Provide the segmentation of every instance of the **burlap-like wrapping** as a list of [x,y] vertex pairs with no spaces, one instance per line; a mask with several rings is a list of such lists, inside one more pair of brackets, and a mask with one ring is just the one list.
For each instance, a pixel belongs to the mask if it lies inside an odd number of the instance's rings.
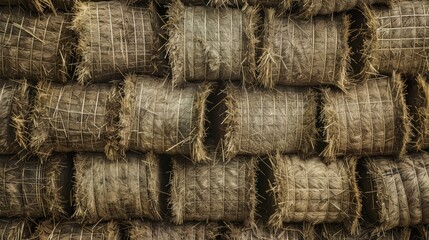
[[37,227],[36,232],[33,234],[34,240],[58,239],[65,240],[82,240],[86,239],[95,240],[118,240],[122,239],[121,236],[120,229],[117,223],[113,222],[100,222],[96,224],[92,225],[88,224],[83,224],[78,222],[70,221],[58,222],[54,223],[54,222],[48,220],[40,223]]

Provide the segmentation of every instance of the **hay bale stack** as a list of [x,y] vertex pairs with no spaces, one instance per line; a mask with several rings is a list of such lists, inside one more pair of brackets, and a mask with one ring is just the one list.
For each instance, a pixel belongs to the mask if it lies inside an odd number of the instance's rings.
[[242,226],[234,225],[229,225],[228,228],[225,239],[232,240],[245,240],[262,239],[266,240],[270,239],[275,240],[288,240],[292,239],[295,240],[314,239],[310,236],[314,233],[308,232],[312,229],[306,229],[306,226],[295,224],[289,224],[275,231],[266,226],[262,226],[258,225],[257,227],[247,228]]
[[160,174],[159,159],[151,153],[143,154],[128,153],[124,161],[110,161],[103,154],[93,153],[81,153],[76,155],[75,162],[75,202],[76,208],[75,217],[89,223],[96,223],[101,220],[126,220],[132,218],[139,218],[144,217],[153,220],[160,220]]
[[169,59],[172,69],[173,84],[178,85],[182,84],[186,81],[197,81],[204,80],[208,81],[231,80],[251,82],[256,78],[255,48],[258,41],[255,36],[258,22],[257,12],[257,8],[252,7],[248,7],[244,10],[229,8],[185,7],[179,0],[175,0],[170,6],[167,13],[169,17],[166,27],[169,35],[167,46],[167,50],[169,54]]
[[72,53],[72,47],[74,40],[73,33],[69,30],[70,22],[67,16],[63,14],[55,14],[40,15],[32,14],[17,7],[15,8],[4,7],[0,9],[0,30],[3,32],[3,36],[0,40],[1,51],[0,64],[0,77],[5,78],[18,79],[22,78],[40,80],[46,80],[60,82],[66,82],[70,78],[69,73],[69,69]]
[[205,127],[205,115],[207,98],[212,90],[211,84],[194,85],[190,85],[182,89],[173,89],[161,79],[149,76],[138,76],[133,75],[126,77],[124,91],[125,96],[122,101],[121,120],[120,144],[126,149],[146,152],[147,151],[153,151],[157,153],[180,154],[190,156],[195,161],[201,161],[207,159],[204,143],[206,134]]
[[331,17],[325,16],[314,17],[309,20],[302,19],[284,18],[277,16],[274,9],[267,9],[264,23],[263,52],[261,57],[258,62],[258,67],[259,73],[258,82],[267,87],[272,87],[276,85],[313,86],[323,84],[327,84],[334,85],[342,89],[346,88],[349,83],[347,69],[349,68],[350,56],[350,49],[348,44],[348,40],[350,28],[350,19],[349,15],[344,14]]
[[356,158],[347,158],[329,165],[325,165],[321,159],[317,157],[307,159],[303,159],[297,155],[271,156],[270,159],[271,167],[272,171],[268,173],[268,180],[273,189],[270,190],[274,203],[274,211],[269,220],[269,224],[276,228],[281,227],[283,222],[334,223],[344,223],[348,231],[355,235],[359,227],[358,220],[361,211],[360,198],[355,176],[356,164]]
[[313,150],[317,133],[316,123],[317,117],[316,104],[316,94],[311,90],[307,88],[283,87],[280,86],[274,90],[267,90],[255,88],[244,89],[229,83],[218,99],[219,103],[215,109],[216,113],[211,121],[216,125],[215,129],[220,129],[220,137],[224,145],[224,149],[228,157],[232,157],[238,154],[245,155],[264,155],[278,151],[286,153],[297,153],[295,152],[307,153]]
[[79,37],[77,53],[80,59],[77,68],[78,82],[84,84],[90,81],[107,82],[111,81],[113,77],[120,77],[124,74],[131,73],[152,74],[157,72],[162,66],[162,58],[159,50],[161,46],[159,37],[160,25],[157,13],[153,4],[146,8],[140,7],[131,7],[122,2],[114,1],[103,1],[101,2],[77,2],[76,7],[76,15],[73,21],[72,27],[77,33]]
[[27,125],[30,107],[29,92],[29,86],[26,80],[17,81],[5,80],[0,80],[0,154],[7,154],[16,153],[26,147],[28,139]]
[[60,155],[52,156],[44,163],[34,158],[19,158],[9,155],[0,155],[0,177],[1,181],[0,188],[0,195],[3,199],[0,205],[0,217],[30,217],[35,218],[51,216],[55,218],[61,217],[66,214],[67,206],[69,206],[70,182],[70,175],[71,167],[67,160],[66,156]]
[[37,240],[53,239],[70,240],[81,240],[85,239],[98,240],[122,240],[119,227],[117,223],[113,222],[100,222],[94,225],[84,224],[77,222],[68,221],[60,222],[55,223],[51,221],[44,221],[37,226],[37,229],[32,239]]
[[414,81],[410,81],[407,87],[407,103],[409,107],[411,118],[412,116],[413,136],[412,147],[417,150],[423,150],[429,148],[429,84],[426,80],[426,77],[419,75]]
[[31,233],[31,225],[29,221],[22,219],[0,219],[0,235],[1,239],[13,240],[30,239]]
[[393,77],[384,77],[374,78],[360,84],[352,86],[347,93],[326,89],[322,89],[322,121],[324,125],[324,140],[327,145],[321,155],[333,159],[337,156],[358,155],[356,156],[391,155],[396,155],[401,156],[405,153],[406,145],[409,141],[410,127],[408,112],[404,96],[404,87],[399,74],[393,73]]
[[88,151],[103,152],[104,150],[109,157],[114,158],[114,151],[110,149],[110,143],[115,141],[115,124],[119,109],[119,92],[115,85],[107,84],[95,84],[84,87],[76,84],[60,85],[52,83],[40,82],[37,87],[38,91],[36,98],[34,114],[32,118],[33,126],[30,146],[41,156],[49,155],[52,151],[59,152]]
[[211,163],[207,163],[195,164],[180,157],[173,158],[173,167],[171,179],[171,197],[170,202],[174,223],[181,224],[185,221],[221,221],[242,222],[246,225],[253,225],[256,205],[256,172],[257,162],[256,158],[239,157],[232,159],[228,162],[221,162],[221,159],[216,159]]
[[128,231],[130,240],[146,239],[147,240],[180,240],[185,239],[208,240],[215,240],[220,234],[220,227],[215,223],[189,223],[182,225],[173,225],[162,223],[149,222],[137,221],[132,221],[130,224],[130,228]]

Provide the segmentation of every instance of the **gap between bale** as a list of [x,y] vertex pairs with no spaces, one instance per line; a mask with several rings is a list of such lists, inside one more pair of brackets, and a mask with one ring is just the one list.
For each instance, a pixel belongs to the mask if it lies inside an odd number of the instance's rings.
[[32,239],[36,240],[55,239],[80,239],[89,239],[112,240],[118,240],[122,239],[119,227],[117,223],[113,222],[107,222],[98,223],[94,225],[84,224],[72,221],[54,222],[48,220],[38,224],[36,231],[33,235]]

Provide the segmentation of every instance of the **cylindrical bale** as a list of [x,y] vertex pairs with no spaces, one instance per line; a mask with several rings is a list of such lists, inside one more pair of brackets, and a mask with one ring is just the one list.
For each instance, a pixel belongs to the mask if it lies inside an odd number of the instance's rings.
[[371,72],[378,72],[384,74],[388,74],[393,70],[409,75],[414,75],[427,72],[428,68],[429,44],[425,39],[429,38],[429,32],[425,29],[429,20],[429,2],[420,0],[418,1],[398,1],[394,3],[388,8],[378,6],[370,7],[365,5],[361,8],[365,18],[367,31],[364,47],[364,55],[366,68]]
[[384,77],[374,78],[356,85],[351,86],[347,93],[326,88],[322,90],[322,109],[321,115],[324,128],[324,140],[327,145],[321,154],[331,160],[338,156],[356,155],[361,156],[388,155],[397,155],[401,157],[405,152],[410,136],[410,124],[409,117],[404,95],[404,85],[399,74],[393,73],[393,77]]
[[51,217],[58,218],[66,214],[67,208],[70,204],[69,201],[70,197],[71,179],[70,180],[71,165],[65,155],[56,155],[51,157],[44,163],[34,158],[19,158],[14,156],[6,155],[0,155],[0,186],[0,196],[2,200],[0,207],[0,217],[30,217],[35,218],[53,216]]
[[22,219],[0,219],[0,239],[9,240],[15,240],[30,239],[31,235],[31,227],[32,227],[29,221]]
[[109,84],[95,84],[84,87],[77,84],[73,84],[61,85],[52,83],[40,82],[37,87],[38,91],[36,98],[34,113],[32,117],[32,131],[30,147],[41,156],[49,155],[52,151],[59,152],[88,151],[101,152],[105,151],[110,158],[114,158],[114,153],[109,147],[114,141],[116,119],[120,108],[119,91],[115,85]]
[[130,240],[137,240],[141,239],[150,240],[180,240],[185,239],[208,240],[215,240],[217,236],[220,236],[220,227],[215,223],[187,223],[183,225],[172,225],[164,223],[147,222],[139,221],[132,221],[130,225],[128,232]]
[[355,176],[356,162],[356,158],[349,158],[326,165],[321,158],[315,157],[307,159],[303,159],[297,155],[278,155],[270,157],[270,160],[272,172],[267,173],[272,187],[270,191],[273,199],[273,204],[274,211],[269,220],[269,224],[276,228],[281,227],[283,222],[335,223],[344,223],[348,231],[355,235],[358,229],[358,221],[361,210],[360,197]]
[[88,223],[96,223],[101,220],[126,220],[132,218],[139,218],[143,217],[153,220],[158,220],[161,218],[160,213],[160,172],[159,159],[154,155],[150,153],[144,154],[128,153],[124,161],[109,161],[104,154],[94,153],[81,153],[76,155],[75,162],[75,199],[76,211],[74,216]]
[[70,22],[67,16],[62,13],[41,15],[33,14],[16,7],[17,8],[2,7],[0,10],[0,29],[3,36],[0,40],[1,49],[0,66],[0,77],[5,78],[19,79],[22,78],[38,80],[46,80],[60,82],[65,82],[69,80],[69,66],[71,65],[72,53],[72,47],[74,43],[74,37],[70,29]]
[[232,84],[228,84],[219,97],[217,107],[213,110],[217,112],[211,121],[216,126],[215,129],[220,129],[219,134],[224,146],[224,151],[228,157],[232,157],[238,154],[243,155],[264,155],[279,151],[283,153],[307,153],[313,151],[317,134],[317,130],[316,126],[317,116],[317,109],[316,94],[311,89],[294,87],[284,87],[280,86],[273,90],[254,88],[243,89]]
[[157,153],[178,154],[190,156],[195,161],[202,161],[207,159],[204,143],[206,134],[205,121],[206,104],[208,96],[212,90],[211,84],[190,85],[181,89],[173,89],[161,79],[149,76],[138,76],[132,75],[125,78],[124,97],[122,103],[120,122],[121,127],[120,134],[121,138],[120,143],[123,148],[145,152],[149,151],[153,151]]
[[0,154],[7,154],[16,153],[26,147],[28,136],[27,126],[30,110],[29,86],[26,80],[13,81],[11,80],[0,80]]
[[280,229],[274,230],[266,226],[262,226],[259,224],[255,227],[250,228],[236,225],[229,224],[225,239],[232,240],[251,240],[262,239],[266,240],[270,239],[275,240],[295,240],[314,239],[310,237],[314,234],[310,232],[313,228],[306,228],[305,224],[290,224],[282,226]]
[[409,108],[412,121],[413,131],[413,136],[412,147],[417,150],[423,150],[429,148],[429,84],[426,80],[426,77],[420,75],[414,80],[409,82],[407,89],[407,103]]
[[122,240],[121,236],[120,229],[117,223],[113,222],[100,222],[93,225],[88,224],[84,224],[77,222],[68,221],[60,222],[44,221],[37,226],[37,229],[32,239],[37,240],[53,239],[68,240],[82,240],[86,239],[97,240]]
[[246,226],[254,223],[256,203],[256,174],[257,162],[256,158],[238,157],[225,162],[220,159],[212,159],[215,161],[208,163],[195,164],[181,157],[175,157],[173,160],[173,168],[171,178],[171,197],[170,202],[174,223],[181,224],[185,221],[220,221],[243,222]]
[[323,84],[334,85],[344,90],[349,84],[348,73],[350,59],[350,49],[348,42],[350,27],[350,16],[345,14],[330,17],[326,16],[318,16],[307,20],[303,19],[285,18],[277,16],[274,9],[267,9],[265,17],[262,55],[258,62],[258,69],[259,71],[258,82],[267,87],[272,87],[276,85],[313,86]]
[[362,239],[369,240],[410,240],[411,231],[407,228],[397,228],[376,234],[373,234],[374,227],[369,225],[362,226],[357,235],[351,236],[341,225],[335,224],[323,224],[319,229],[321,230],[318,234],[318,239],[323,240],[364,240]]
[[77,66],[77,81],[83,84],[91,81],[106,82],[111,81],[112,77],[120,77],[124,74],[129,73],[151,74],[155,73],[162,68],[162,62],[160,36],[160,25],[154,4],[147,7],[133,7],[129,6],[125,3],[116,1],[104,1],[100,2],[77,2],[75,8],[76,13],[71,27],[78,33],[78,46],[77,51],[79,59]]
[[255,51],[257,40],[255,35],[258,21],[258,9],[250,6],[243,10],[230,8],[186,7],[179,0],[175,0],[170,6],[167,13],[169,17],[166,27],[169,37],[167,44],[167,51],[169,54],[169,59],[172,69],[173,84],[178,85],[182,84],[186,81],[198,81],[202,80],[211,81],[226,80],[247,81],[252,82],[256,77],[256,68]]

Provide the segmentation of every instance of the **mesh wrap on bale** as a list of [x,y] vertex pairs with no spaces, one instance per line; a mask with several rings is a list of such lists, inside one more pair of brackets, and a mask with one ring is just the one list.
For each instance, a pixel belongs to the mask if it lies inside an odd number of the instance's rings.
[[269,175],[269,181],[272,188],[270,191],[274,200],[274,212],[269,220],[269,224],[276,228],[282,227],[282,222],[295,222],[326,223],[337,222],[344,223],[348,231],[355,235],[359,227],[358,219],[361,211],[360,195],[357,186],[355,173],[356,167],[356,158],[347,158],[329,165],[325,165],[321,159],[316,157],[305,160],[296,155],[279,155],[270,157],[272,171]]
[[294,224],[290,224],[286,225],[279,229],[275,230],[271,229],[266,226],[260,226],[258,223],[258,227],[248,228],[241,226],[233,225],[229,225],[228,228],[225,239],[232,240],[256,240],[261,239],[266,240],[270,239],[275,240],[291,240],[289,239],[297,240],[312,239],[310,237],[311,233],[308,233],[309,229],[305,229],[303,225]]
[[60,13],[56,14],[38,15],[27,12],[19,8],[12,8],[2,7],[0,10],[0,28],[3,36],[0,40],[1,51],[0,64],[0,76],[4,78],[23,78],[39,80],[46,80],[60,82],[66,82],[70,78],[69,73],[69,64],[71,60],[74,38],[72,33],[69,29],[70,25],[70,21],[66,15]]
[[54,223],[50,221],[44,221],[37,226],[37,229],[34,235],[34,240],[56,239],[67,240],[83,240],[87,239],[96,240],[122,240],[119,227],[116,222],[105,222],[94,224],[96,225],[83,224],[76,222],[67,221]]
[[321,116],[324,127],[324,140],[327,145],[322,153],[326,157],[332,160],[337,156],[358,155],[372,156],[373,155],[394,155],[402,156],[405,152],[410,135],[410,125],[408,111],[405,101],[404,92],[404,86],[399,74],[393,73],[393,77],[384,77],[374,78],[357,85],[351,86],[347,93],[341,92],[326,88],[322,90],[322,111]]
[[254,158],[239,157],[232,159],[228,162],[221,162],[221,159],[216,159],[211,163],[204,163],[196,164],[179,157],[173,158],[173,168],[170,182],[171,184],[171,195],[170,202],[174,223],[181,224],[185,221],[221,221],[244,222],[245,225],[253,225],[256,205],[256,176],[257,160]]
[[153,220],[160,220],[160,174],[159,159],[151,153],[143,154],[128,153],[123,161],[110,161],[103,154],[93,153],[82,153],[76,155],[75,162],[75,198],[76,208],[75,217],[89,223],[95,223],[101,220],[126,220],[130,218],[137,218],[144,217]]
[[373,234],[374,226],[363,226],[359,231],[357,235],[353,236],[348,233],[341,225],[335,224],[323,224],[320,229],[321,229],[319,234],[318,239],[323,240],[364,240],[362,239],[369,240],[410,240],[411,231],[407,228],[397,228],[389,230],[385,232],[382,232],[378,234]]
[[180,85],[187,81],[196,81],[203,80],[212,81],[225,80],[248,81],[252,82],[256,77],[256,70],[255,49],[258,41],[255,35],[258,21],[257,8],[253,7],[248,7],[243,10],[230,8],[186,7],[178,0],[174,0],[170,6],[167,13],[170,18],[165,26],[169,34],[169,38],[167,44],[167,50],[170,56],[169,60],[172,68],[173,85]]
[[410,109],[410,114],[412,118],[413,132],[414,134],[412,143],[413,147],[417,150],[421,150],[429,148],[429,83],[427,83],[426,78],[420,75],[416,79],[407,85],[407,103]]
[[14,240],[29,239],[30,239],[31,233],[31,226],[30,222],[23,219],[0,219],[0,239]]
[[153,4],[146,8],[140,7],[132,7],[128,6],[124,3],[115,1],[104,1],[102,2],[78,2],[76,6],[76,15],[73,21],[72,27],[78,33],[79,41],[77,50],[80,60],[77,67],[78,82],[85,84],[90,81],[97,81],[108,82],[114,77],[119,77],[127,73],[153,74],[162,69],[162,60],[159,50],[161,46],[159,37],[160,27]]
[[311,20],[295,19],[290,17],[284,18],[277,16],[274,9],[267,9],[265,17],[262,55],[258,61],[258,69],[259,71],[258,82],[267,87],[272,87],[277,84],[284,85],[309,86],[324,84],[328,84],[337,86],[342,89],[348,86],[349,81],[347,77],[348,73],[350,59],[348,40],[350,28],[350,16],[345,14],[331,17],[325,16],[320,16],[309,19]]
[[158,153],[179,154],[190,156],[195,161],[202,161],[207,159],[204,143],[206,134],[205,127],[205,120],[206,104],[207,98],[212,89],[211,84],[190,85],[182,89],[173,89],[161,79],[148,76],[136,76],[132,75],[125,78],[124,96],[122,103],[120,122],[121,128],[120,134],[121,138],[120,144],[127,149],[141,151],[153,151]]

